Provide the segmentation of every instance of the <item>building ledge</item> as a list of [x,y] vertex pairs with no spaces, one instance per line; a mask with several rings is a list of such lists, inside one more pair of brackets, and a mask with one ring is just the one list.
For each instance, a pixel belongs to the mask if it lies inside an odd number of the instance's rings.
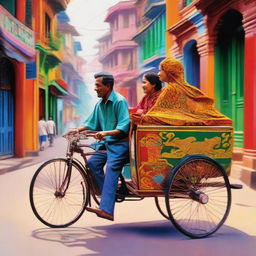
[[254,169],[243,166],[243,162],[241,161],[232,161],[232,164],[230,176],[233,178],[238,179],[245,183],[245,184],[251,188],[256,190],[256,170]]
[[55,13],[58,13],[65,10],[67,7],[67,6],[70,1],[71,0],[48,0],[48,4],[51,6]]
[[256,170],[242,166],[241,169],[241,180],[247,185],[251,188],[256,190]]
[[39,156],[39,150],[36,150],[32,151],[27,151],[25,152],[25,156]]
[[119,12],[123,12],[122,11],[134,9],[135,11],[135,7],[134,3],[136,2],[128,1],[122,1],[118,3],[108,9],[108,12],[104,21],[106,22],[110,22],[114,15]]
[[138,46],[136,42],[129,40],[125,40],[127,41],[118,41],[114,42],[110,48],[103,54],[99,57],[99,61],[101,62],[105,60],[109,55],[114,53],[115,51],[123,49],[127,49],[136,48]]

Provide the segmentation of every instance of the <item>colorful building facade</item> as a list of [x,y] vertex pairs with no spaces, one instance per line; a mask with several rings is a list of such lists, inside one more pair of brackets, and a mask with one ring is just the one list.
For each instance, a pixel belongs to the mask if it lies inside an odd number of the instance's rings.
[[115,89],[123,95],[125,96],[128,101],[130,106],[135,106],[137,103],[136,86],[137,64],[137,43],[132,40],[133,37],[137,30],[136,23],[136,9],[133,1],[124,1],[118,3],[109,9],[105,19],[110,25],[110,32],[106,34],[98,40],[99,42],[99,60],[102,64],[104,70],[113,74],[115,78]]
[[170,39],[167,45],[167,53],[183,61],[188,82],[200,88],[210,96],[215,98],[216,105],[219,110],[228,116],[233,119],[234,125],[235,147],[234,160],[241,160],[238,164],[241,171],[242,179],[256,187],[256,137],[254,133],[256,124],[256,104],[254,99],[256,84],[255,66],[256,56],[256,8],[255,1],[251,0],[234,0],[230,1],[226,0],[222,1],[212,0],[207,1],[199,0],[185,0],[180,1],[166,1],[167,9],[167,23],[168,35],[167,40]]
[[14,156],[22,157],[29,153],[37,152],[38,141],[37,132],[34,128],[37,124],[37,114],[36,112],[37,102],[35,97],[36,93],[34,86],[35,55],[36,57],[35,46],[35,38],[33,30],[34,21],[32,18],[31,1],[21,0],[17,1],[13,0],[1,0],[0,3],[0,158],[4,158]]
[[37,64],[37,86],[39,89],[39,117],[43,117],[47,120],[51,116],[57,125],[57,130],[60,131],[62,126],[62,121],[60,117],[60,113],[63,113],[63,104],[61,104],[63,97],[68,94],[68,86],[62,78],[61,73],[58,67],[64,60],[63,49],[63,36],[57,30],[58,21],[56,14],[66,9],[67,5],[70,1],[65,0],[61,1],[57,1],[38,0],[35,6],[35,14],[36,24],[35,29],[36,35]]
[[[65,96],[67,101],[73,102],[77,100],[76,94],[81,93],[79,89],[76,93],[73,87],[68,85],[63,76],[60,64],[66,61],[64,53],[65,49],[65,37],[57,31],[57,19],[56,14],[65,10],[70,0],[54,0],[50,1],[46,0],[0,0],[0,158],[5,158],[14,156],[21,157],[28,155],[38,155],[38,121],[40,116],[44,116],[47,119],[52,116],[55,121],[60,134],[64,130],[62,124],[65,113],[65,104],[63,100]],[[75,70],[79,70],[74,83],[81,84],[81,68],[85,62],[77,56],[74,64]],[[79,47],[75,47],[74,44],[70,47],[75,49],[72,54],[76,55]],[[77,117],[73,115],[73,120]]]
[[159,69],[159,65],[161,61],[165,58],[166,54],[166,39],[165,35],[166,27],[166,12],[165,1],[157,0],[136,0],[137,19],[137,23],[138,29],[133,39],[138,43],[138,63],[139,71],[137,77],[137,92],[138,102],[143,96],[142,88],[141,84],[143,74],[147,72],[154,72],[158,73]]
[[75,37],[80,35],[73,26],[69,24],[69,18],[65,12],[58,13],[58,32],[62,34],[64,39],[63,43],[63,47],[64,55],[63,61],[58,68],[61,72],[62,78],[66,81],[67,85],[68,92],[59,103],[63,105],[62,111],[59,114],[59,119],[61,119],[62,127],[59,128],[61,134],[68,129],[76,127],[81,125],[85,118],[86,111],[91,107],[86,106],[90,104],[90,96],[86,92],[86,85],[84,81],[83,76],[85,61],[84,59],[78,56],[78,52],[82,50],[80,42],[75,41]]

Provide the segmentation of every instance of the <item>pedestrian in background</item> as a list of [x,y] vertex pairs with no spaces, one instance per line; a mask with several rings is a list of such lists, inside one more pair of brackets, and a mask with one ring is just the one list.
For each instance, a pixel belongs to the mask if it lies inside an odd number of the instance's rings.
[[47,138],[47,128],[46,123],[44,117],[40,117],[40,119],[38,123],[38,129],[39,139],[40,147],[40,151],[43,151],[45,149],[45,145]]
[[51,148],[53,145],[54,136],[56,135],[56,126],[53,120],[52,121],[52,117],[49,117],[49,119],[46,123],[46,124],[48,135],[50,146]]

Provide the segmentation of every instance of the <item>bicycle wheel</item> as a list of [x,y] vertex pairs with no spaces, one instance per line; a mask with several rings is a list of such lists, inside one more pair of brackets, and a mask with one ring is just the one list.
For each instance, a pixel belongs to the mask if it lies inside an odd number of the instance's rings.
[[[170,219],[167,212],[163,209],[166,208],[165,202],[163,197],[156,197],[154,198],[156,206],[161,215],[165,218],[169,220]],[[164,207],[163,205],[164,203]]]
[[190,156],[185,159],[177,166],[173,168],[170,174],[166,191],[165,196],[167,210],[171,221],[178,230],[188,236],[194,238],[200,238],[205,237],[217,231],[225,221],[229,213],[231,204],[231,191],[227,175],[221,166],[211,158],[203,156]]
[[83,171],[75,162],[69,163],[67,159],[58,158],[60,159],[56,159],[50,160],[46,162],[38,168],[33,177],[30,186],[30,190],[29,194],[30,198],[30,203],[33,211],[36,216],[41,222],[50,227],[57,228],[67,227],[75,222],[80,218],[84,211],[89,199],[89,189],[87,180]]

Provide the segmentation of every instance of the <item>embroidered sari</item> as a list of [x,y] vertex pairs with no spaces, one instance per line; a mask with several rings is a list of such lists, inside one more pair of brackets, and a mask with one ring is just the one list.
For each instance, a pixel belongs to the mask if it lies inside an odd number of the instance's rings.
[[140,109],[142,110],[142,114],[146,114],[151,108],[155,103],[161,92],[161,90],[155,92],[154,93],[149,95],[145,95],[139,103],[137,107],[135,108]]
[[223,126],[221,125],[228,126],[232,125],[232,120],[225,116],[215,109],[213,105],[214,103],[213,99],[208,97],[200,90],[195,87],[188,84],[184,79],[184,71],[182,63],[176,59],[166,58],[160,65],[162,70],[165,72],[170,81],[159,96],[155,104],[141,119],[141,123],[147,125],[166,125],[189,126]]

